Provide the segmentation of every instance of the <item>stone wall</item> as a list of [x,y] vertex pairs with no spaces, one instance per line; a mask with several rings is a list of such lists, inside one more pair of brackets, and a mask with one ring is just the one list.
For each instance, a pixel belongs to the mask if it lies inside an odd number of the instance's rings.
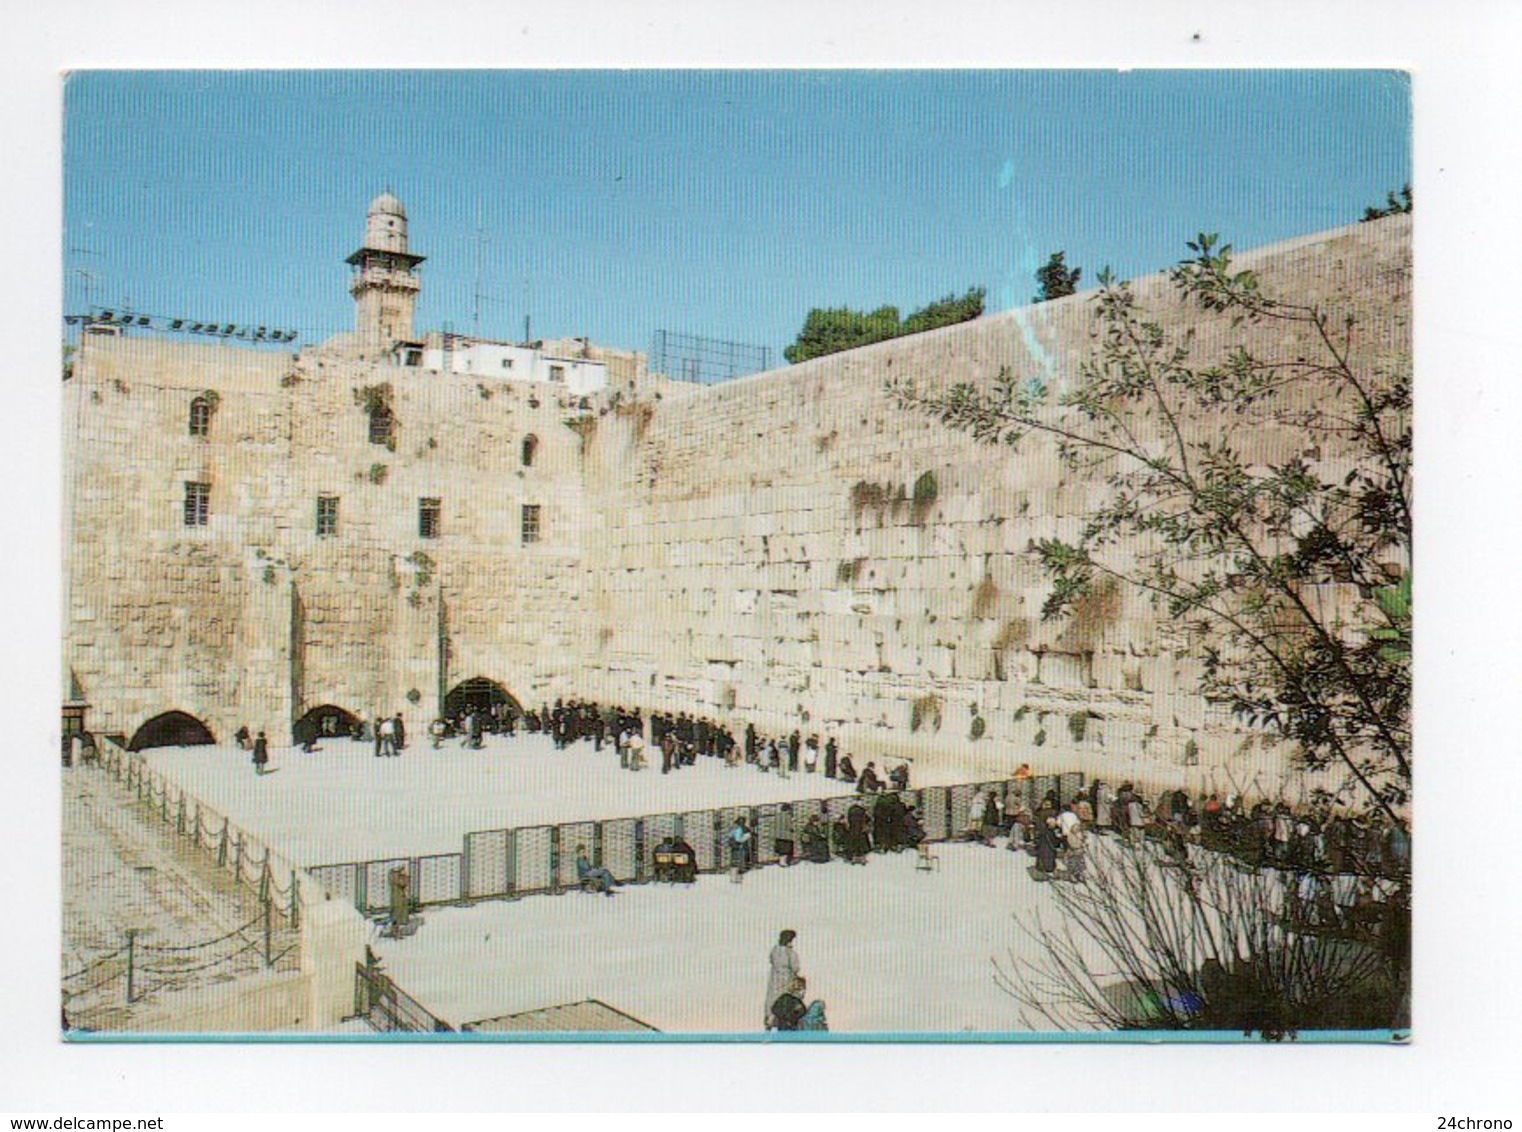
[[[649,402],[600,424],[588,460],[591,652],[583,678],[598,697],[755,720],[764,730],[836,733],[847,750],[1008,768],[1021,761],[1083,768],[1093,773],[1203,782],[1210,768],[1242,760],[1249,780],[1269,740],[1243,731],[1198,694],[1199,652],[1172,638],[1146,599],[1119,591],[1101,595],[1070,623],[1043,623],[1039,612],[1048,587],[1027,550],[1035,539],[1076,536],[1083,511],[1106,490],[1100,476],[1080,480],[1060,466],[1052,444],[1032,439],[1016,450],[982,447],[932,420],[892,405],[885,386],[896,377],[930,389],[992,379],[1002,367],[1042,378],[1056,397],[1092,350],[1092,297],[1081,295],[724,384],[677,401]],[[1363,225],[1241,258],[1261,270],[1268,290],[1358,316],[1359,363],[1368,370],[1409,358],[1409,224]],[[1240,327],[1181,304],[1163,279],[1139,281],[1136,294],[1171,330],[1195,334],[1195,357],[1208,360],[1242,337],[1275,356],[1309,355],[1315,344],[1286,337],[1280,326]],[[1263,431],[1250,439],[1263,462],[1298,452],[1330,471],[1339,459],[1291,431]],[[1224,422],[1198,419],[1185,427],[1213,431]],[[1186,752],[1205,769],[1183,772]]]
[[[930,389],[993,378],[1003,367],[1043,378],[1055,399],[1093,350],[1092,296],[1080,295],[703,389],[654,380],[580,404],[535,385],[418,372],[359,357],[339,341],[295,356],[144,340],[89,339],[65,388],[68,557],[66,658],[92,704],[91,727],[126,734],[162,710],[187,710],[224,737],[241,722],[279,734],[306,709],[328,702],[360,714],[402,710],[413,728],[432,718],[441,690],[475,675],[495,679],[526,704],[573,694],[650,709],[695,710],[773,731],[831,732],[856,753],[957,760],[970,770],[1005,769],[1020,761],[1178,781],[1186,748],[1207,768],[1260,759],[1268,740],[1242,731],[1198,696],[1199,659],[1136,594],[1101,594],[1076,621],[1054,626],[1039,618],[1047,586],[1027,551],[1036,538],[1076,535],[1082,512],[1105,491],[1102,478],[1066,473],[1049,443],[993,450],[890,402],[885,385],[897,377]],[[1410,224],[1399,217],[1284,244],[1247,257],[1271,291],[1355,315],[1361,366],[1409,364]],[[1275,326],[1238,327],[1180,304],[1163,279],[1139,281],[1136,294],[1172,331],[1193,333],[1195,357],[1207,359],[1241,338],[1282,358],[1313,350]],[[1341,465],[1292,431],[1263,430],[1250,440],[1264,462],[1297,452],[1329,472]],[[396,419],[394,450],[369,442],[363,401],[385,386]],[[213,483],[210,525],[183,525],[183,481]],[[210,388],[220,397],[207,439],[187,435],[190,398]],[[340,498],[339,534],[319,538],[314,525],[318,494]],[[418,537],[418,499],[442,499],[442,537]],[[521,504],[543,506],[544,542],[521,545]],[[521,465],[521,441],[531,431],[541,442],[532,468]],[[1215,431],[1228,422],[1200,419],[1186,427]]]
[[[435,714],[440,690],[476,675],[492,678],[523,699],[558,693],[570,680],[580,582],[577,564],[582,538],[581,435],[565,424],[581,411],[538,386],[429,375],[320,348],[295,356],[151,340],[87,339],[65,391],[67,660],[91,704],[90,726],[127,735],[160,711],[182,710],[206,722],[220,740],[244,723],[284,742],[290,722],[312,707],[331,703],[361,715],[402,710],[415,728]],[[391,446],[370,443],[365,390],[388,386],[395,427]],[[211,483],[209,524],[184,525],[184,482]],[[190,402],[208,389],[217,397],[207,437],[189,435]],[[339,499],[338,533],[320,537],[315,526],[318,495]],[[441,500],[440,537],[419,537],[419,499]],[[540,505],[542,541],[522,545],[520,507]],[[522,440],[531,433],[539,439],[531,467],[522,463]]]

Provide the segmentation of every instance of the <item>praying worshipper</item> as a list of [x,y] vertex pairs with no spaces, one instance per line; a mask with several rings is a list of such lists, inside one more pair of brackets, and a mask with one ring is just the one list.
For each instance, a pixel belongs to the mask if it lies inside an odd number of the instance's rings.
[[390,870],[388,874],[390,917],[390,928],[393,935],[399,937],[410,922],[410,875],[405,865],[400,865]]
[[770,1030],[773,1026],[772,1006],[799,976],[800,968],[799,958],[792,944],[798,933],[790,928],[779,932],[778,942],[770,951],[768,961],[768,980],[763,1005],[764,1027]]
[[616,883],[612,875],[606,868],[593,866],[589,858],[584,844],[578,844],[577,849],[576,867],[579,884],[583,887],[591,886],[592,891],[600,892],[607,896],[612,896]]
[[818,815],[814,814],[809,817],[801,834],[801,841],[804,858],[813,863],[823,864],[829,862],[830,856],[829,836]]
[[810,1003],[806,1012],[797,1025],[797,1030],[801,1032],[827,1032],[829,1029],[826,1016],[826,1006],[822,1000],[816,999]]
[[926,832],[921,821],[913,805],[905,804],[903,813],[900,819],[899,842],[902,847],[909,848],[915,848],[926,839]]
[[773,1003],[770,1010],[771,1022],[770,1027],[780,1032],[793,1032],[798,1030],[799,1024],[808,1010],[802,999],[806,991],[806,980],[800,976],[793,979],[787,988]]
[[261,730],[253,744],[252,761],[257,774],[265,774],[269,759],[267,738],[265,732]]
[[893,767],[889,774],[890,787],[895,791],[903,791],[909,789],[909,767],[907,762],[902,762]]
[[725,840],[730,852],[731,866],[731,879],[738,883],[750,866],[750,859],[753,836],[745,817],[737,817]]
[[1056,870],[1057,858],[1062,844],[1055,817],[1047,818],[1036,839],[1035,849],[1037,870],[1036,879],[1040,881],[1049,881]]
[[840,759],[839,768],[839,778],[845,781],[856,782],[858,776],[849,754]]
[[883,789],[883,784],[876,771],[875,763],[869,762],[858,781],[857,788],[859,793],[877,793]]

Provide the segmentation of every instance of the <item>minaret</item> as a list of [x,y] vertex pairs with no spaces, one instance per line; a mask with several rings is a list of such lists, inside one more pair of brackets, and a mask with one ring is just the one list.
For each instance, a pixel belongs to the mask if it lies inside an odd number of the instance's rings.
[[403,204],[388,191],[369,203],[364,244],[345,260],[354,268],[349,289],[356,302],[356,332],[365,346],[384,349],[397,341],[412,340],[414,304],[421,285],[415,270],[425,258],[407,252],[407,218]]

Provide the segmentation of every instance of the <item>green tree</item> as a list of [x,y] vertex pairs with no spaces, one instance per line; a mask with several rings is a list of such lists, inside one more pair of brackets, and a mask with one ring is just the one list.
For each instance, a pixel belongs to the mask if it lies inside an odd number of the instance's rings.
[[1386,205],[1382,208],[1375,206],[1366,207],[1361,222],[1366,222],[1395,214],[1410,214],[1413,210],[1413,197],[1411,185],[1407,183],[1402,186],[1399,194],[1392,192],[1387,193]]
[[975,319],[983,314],[986,291],[981,287],[975,287],[960,295],[950,294],[910,314],[904,321],[898,333],[905,335],[918,333]]
[[868,314],[845,307],[811,309],[796,340],[783,351],[786,360],[793,364],[901,336],[925,331],[975,318],[982,314],[985,295],[984,288],[972,288],[960,296],[950,294],[914,312],[901,321],[897,307],[883,306]]
[[1065,262],[1065,252],[1058,251],[1053,253],[1046,264],[1035,273],[1041,289],[1032,301],[1038,303],[1064,297],[1075,293],[1082,273],[1080,268],[1067,268]]
[[[987,443],[1017,445],[1045,436],[1071,472],[1108,482],[1107,501],[1089,510],[1076,540],[1042,539],[1033,550],[1053,583],[1042,616],[1060,619],[1095,586],[1109,578],[1149,597],[1165,616],[1161,623],[1204,660],[1203,693],[1251,725],[1270,729],[1294,741],[1307,766],[1340,765],[1354,799],[1391,815],[1410,792],[1411,371],[1408,351],[1374,364],[1352,348],[1356,326],[1317,307],[1269,296],[1251,271],[1234,271],[1229,248],[1202,234],[1169,279],[1182,296],[1235,325],[1263,324],[1251,343],[1300,341],[1286,356],[1263,356],[1241,343],[1203,365],[1191,358],[1191,337],[1171,333],[1140,308],[1130,285],[1102,273],[1096,307],[1099,343],[1072,390],[1053,403],[1043,382],[1002,369],[990,388],[963,383],[940,395],[920,395],[912,385],[893,385],[897,399]],[[1300,437],[1300,451],[1266,463],[1258,442],[1267,433]]]

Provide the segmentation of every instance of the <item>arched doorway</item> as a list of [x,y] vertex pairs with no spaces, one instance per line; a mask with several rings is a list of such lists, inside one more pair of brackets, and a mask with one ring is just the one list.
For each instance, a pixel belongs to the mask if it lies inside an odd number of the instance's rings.
[[215,744],[216,739],[207,726],[196,718],[186,713],[176,710],[160,714],[144,722],[133,735],[128,745],[129,750],[136,751],[154,747],[206,745]]
[[505,706],[521,716],[524,711],[516,699],[499,684],[484,677],[474,677],[455,686],[444,698],[444,717],[452,719],[466,709],[484,711],[488,716],[496,714],[496,709]]
[[316,741],[326,738],[350,738],[361,721],[355,714],[335,705],[325,704],[308,710],[293,726],[293,739],[298,746],[310,739]]

